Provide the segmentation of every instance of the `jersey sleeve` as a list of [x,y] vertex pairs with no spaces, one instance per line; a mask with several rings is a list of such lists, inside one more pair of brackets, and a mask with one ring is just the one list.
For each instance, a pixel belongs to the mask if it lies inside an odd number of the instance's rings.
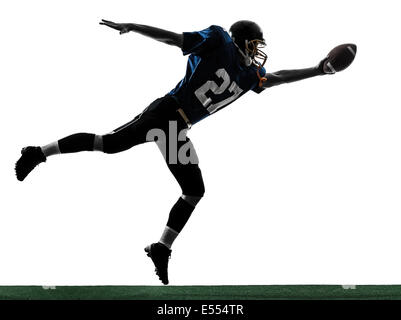
[[198,55],[212,50],[219,45],[222,41],[220,27],[212,25],[208,28],[200,31],[192,32],[183,32],[183,45],[182,50],[184,55],[191,54],[196,54]]
[[[259,94],[260,93],[262,92],[267,88],[263,87],[259,87],[259,79],[256,73],[256,84],[254,88],[251,90],[253,91]],[[259,71],[261,77],[264,77],[266,75],[266,71],[265,68],[262,67]]]

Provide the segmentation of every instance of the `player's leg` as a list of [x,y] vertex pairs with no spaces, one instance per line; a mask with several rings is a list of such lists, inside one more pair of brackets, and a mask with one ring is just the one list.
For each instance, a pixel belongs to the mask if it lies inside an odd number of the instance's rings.
[[[182,189],[182,194],[172,208],[165,228],[158,243],[154,243],[144,249],[152,259],[156,267],[156,272],[163,284],[168,284],[168,260],[171,253],[171,246],[189,219],[197,204],[203,196],[205,191],[202,175],[198,163],[198,159],[194,148],[190,140],[186,139],[184,142],[178,143],[178,152],[177,163],[170,163],[169,151],[166,154],[167,165]],[[187,159],[183,159],[179,156],[184,154],[179,151],[184,150],[189,152],[185,152]],[[163,150],[170,150],[170,148],[166,148]]]
[[175,165],[169,165],[170,169],[177,181],[180,185],[182,190],[182,194],[171,209],[167,223],[159,242],[163,244],[170,249],[173,243],[186,224],[190,217],[196,206],[203,196],[205,191],[202,175],[198,164],[179,164]]
[[158,119],[151,114],[147,114],[146,110],[133,119],[133,120],[105,135],[99,135],[91,133],[76,133],[56,141],[50,143],[41,147],[30,146],[22,149],[20,159],[17,161],[15,169],[18,180],[23,181],[28,174],[39,164],[46,161],[47,157],[59,154],[80,152],[85,151],[100,151],[106,153],[117,153],[128,149],[138,144],[145,142],[147,133],[153,126],[157,126]]
[[47,157],[62,153],[67,153],[83,151],[102,150],[102,136],[88,133],[77,133],[57,141],[53,142],[41,147],[37,146],[29,146],[22,149],[20,158],[17,162],[15,168],[16,175],[18,180],[23,181],[30,172],[39,164],[46,161]]

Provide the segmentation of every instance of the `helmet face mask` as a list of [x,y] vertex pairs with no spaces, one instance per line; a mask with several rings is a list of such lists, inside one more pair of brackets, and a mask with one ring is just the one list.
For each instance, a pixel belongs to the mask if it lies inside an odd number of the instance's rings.
[[267,58],[267,54],[262,51],[261,49],[263,49],[266,45],[264,41],[264,40],[255,39],[250,41],[246,40],[245,41],[245,48],[248,54],[251,58],[253,63],[257,66],[259,67],[263,67],[266,62]]

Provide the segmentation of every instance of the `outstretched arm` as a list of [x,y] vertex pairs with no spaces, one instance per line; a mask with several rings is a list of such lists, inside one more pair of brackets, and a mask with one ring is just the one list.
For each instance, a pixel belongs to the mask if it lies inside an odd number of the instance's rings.
[[281,84],[301,80],[320,75],[331,74],[344,70],[352,63],[355,57],[357,49],[357,45],[350,43],[339,45],[332,49],[328,54],[317,66],[310,68],[294,70],[284,70],[267,74],[262,79],[260,76],[260,81],[263,87],[270,87]]
[[102,19],[101,25],[105,25],[111,28],[118,30],[121,34],[133,31],[156,40],[167,44],[176,46],[182,49],[183,39],[183,35],[169,31],[149,26],[132,23],[114,23],[114,22]]
[[323,70],[323,64],[326,59],[323,59],[317,66],[309,68],[292,70],[283,70],[272,73],[267,73],[265,76],[266,80],[263,83],[263,87],[267,88],[285,83],[288,83],[305,79],[320,75],[327,74]]

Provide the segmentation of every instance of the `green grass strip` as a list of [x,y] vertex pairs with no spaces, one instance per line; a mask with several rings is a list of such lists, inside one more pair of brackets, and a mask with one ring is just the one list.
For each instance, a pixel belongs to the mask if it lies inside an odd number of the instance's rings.
[[331,300],[340,299],[401,299],[401,285],[364,285],[346,288],[339,285],[275,285],[261,286],[256,286],[57,286],[52,288],[48,287],[34,286],[0,286],[0,299],[21,299],[25,300],[29,299],[38,300],[101,299],[114,300],[112,299],[137,300],[248,300],[285,299],[327,299]]

